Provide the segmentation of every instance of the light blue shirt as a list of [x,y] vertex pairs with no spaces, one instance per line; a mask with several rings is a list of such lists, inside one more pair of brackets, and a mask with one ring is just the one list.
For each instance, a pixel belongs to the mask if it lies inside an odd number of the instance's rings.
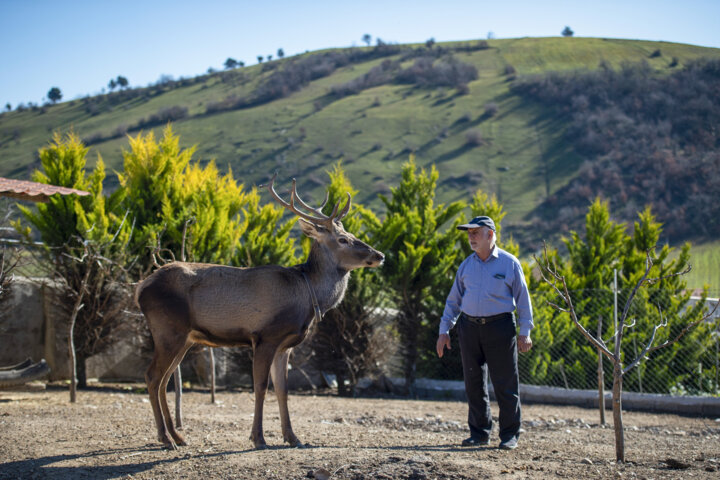
[[447,298],[439,329],[439,334],[447,334],[455,324],[461,312],[478,317],[490,316],[517,310],[517,318],[520,336],[528,336],[533,326],[531,301],[521,265],[517,258],[495,245],[487,261],[482,261],[475,252],[462,262],[457,272],[453,286]]

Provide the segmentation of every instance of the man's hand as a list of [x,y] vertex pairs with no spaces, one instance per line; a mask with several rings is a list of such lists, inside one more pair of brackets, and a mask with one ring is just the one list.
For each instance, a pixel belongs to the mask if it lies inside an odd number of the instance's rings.
[[519,337],[518,335],[518,351],[522,353],[527,352],[532,348],[532,341],[529,335],[528,336],[524,336],[520,335]]
[[440,358],[442,358],[444,353],[444,346],[449,350],[451,349],[450,338],[449,334],[440,334],[437,341],[436,346],[437,353]]

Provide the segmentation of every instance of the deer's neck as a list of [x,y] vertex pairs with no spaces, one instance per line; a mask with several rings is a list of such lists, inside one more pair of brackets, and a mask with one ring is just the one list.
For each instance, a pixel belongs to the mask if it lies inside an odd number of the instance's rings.
[[315,291],[320,307],[323,313],[339,304],[343,297],[347,287],[349,276],[349,271],[340,268],[330,253],[319,243],[315,242],[312,247],[306,263],[302,267],[307,276],[312,287]]

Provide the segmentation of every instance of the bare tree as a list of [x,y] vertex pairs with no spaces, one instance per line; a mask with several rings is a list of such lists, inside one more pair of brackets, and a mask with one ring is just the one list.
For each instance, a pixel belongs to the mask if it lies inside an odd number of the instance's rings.
[[[82,337],[86,339],[83,345],[83,369],[88,347],[88,342],[109,345],[117,335],[120,328],[129,328],[132,324],[124,314],[131,302],[131,297],[127,272],[122,262],[106,257],[107,245],[87,239],[81,241],[81,256],[77,257],[67,252],[61,253],[65,260],[56,264],[56,276],[63,281],[66,297],[72,300],[68,331],[68,356],[70,375],[70,402],[75,403],[78,379],[77,366],[76,326],[79,312],[84,309],[92,312],[92,316],[108,320],[92,325],[82,323],[84,331]],[[83,370],[83,384],[86,378]]]
[[[578,319],[566,281],[549,257],[546,245],[542,261],[535,256],[535,260],[539,267],[543,280],[551,286],[554,291],[564,303],[566,307],[547,301],[555,309],[569,314],[573,322],[587,340],[603,355],[609,359],[613,366],[613,379],[612,402],[615,435],[616,461],[625,461],[625,453],[624,434],[622,418],[622,387],[623,377],[651,353],[675,343],[690,330],[713,315],[718,307],[717,303],[712,311],[694,321],[690,322],[673,338],[669,338],[661,343],[654,345],[658,331],[668,325],[668,319],[661,314],[661,322],[655,325],[646,344],[640,353],[624,366],[621,347],[625,329],[630,329],[636,325],[635,320],[628,324],[628,316],[631,305],[639,289],[644,286],[653,284],[667,278],[688,273],[690,268],[684,271],[656,278],[649,278],[653,262],[651,255],[652,250],[646,251],[646,266],[644,274],[638,281],[629,295],[617,324],[612,340],[614,349],[611,350],[601,336],[594,336],[583,327]],[[600,398],[601,403],[605,400]]]

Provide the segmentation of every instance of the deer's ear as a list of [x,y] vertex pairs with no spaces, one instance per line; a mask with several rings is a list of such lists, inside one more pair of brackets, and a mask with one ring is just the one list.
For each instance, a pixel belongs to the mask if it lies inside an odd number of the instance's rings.
[[318,239],[322,236],[328,232],[321,226],[316,225],[301,218],[298,218],[299,222],[302,232],[307,236],[311,238]]

